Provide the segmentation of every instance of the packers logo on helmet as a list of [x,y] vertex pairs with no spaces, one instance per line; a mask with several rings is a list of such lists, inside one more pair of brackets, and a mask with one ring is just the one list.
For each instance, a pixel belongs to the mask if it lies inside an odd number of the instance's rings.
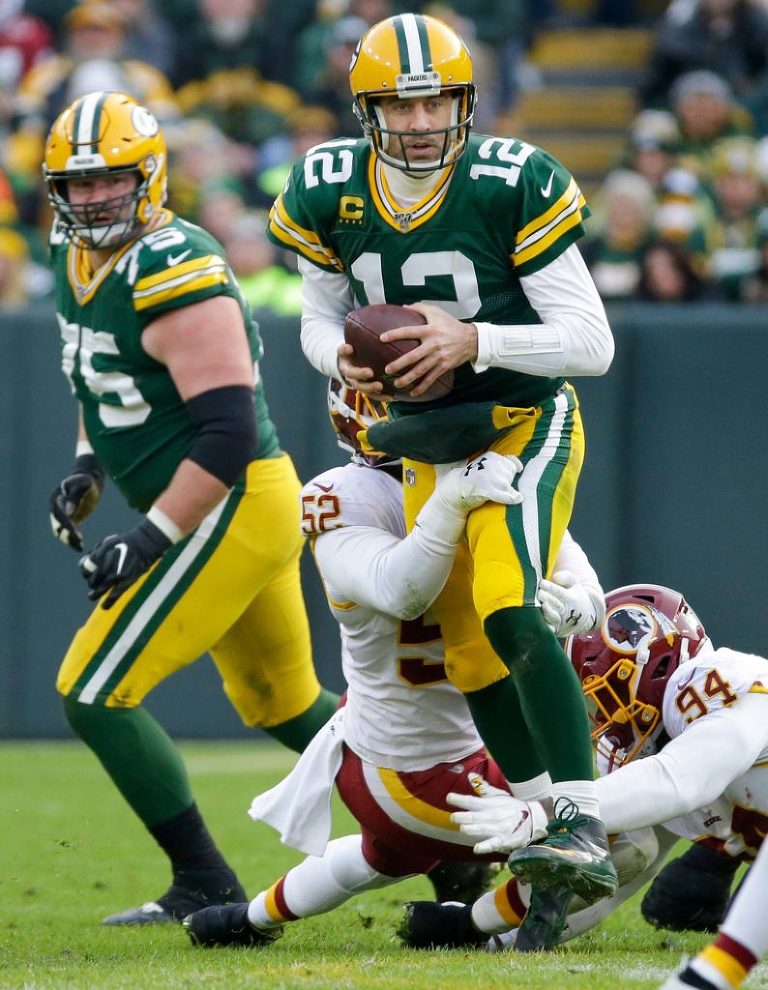
[[[81,97],[59,115],[52,127],[46,144],[43,171],[49,199],[59,222],[72,241],[81,246],[94,249],[116,247],[129,241],[152,219],[165,201],[167,181],[167,152],[161,128],[153,114],[128,95],[115,92],[98,91]],[[86,204],[73,205],[69,200],[68,180],[132,173],[135,177],[135,188],[126,194]]]
[[[455,31],[441,20],[427,15],[401,14],[382,21],[370,28],[359,42],[351,61],[349,72],[354,111],[377,156],[389,165],[410,172],[430,172],[456,161],[466,148],[476,100],[471,57],[464,43]],[[376,104],[382,97],[425,98],[446,93],[452,97],[451,118],[449,127],[427,133],[442,136],[442,149],[437,159],[429,162],[409,162],[404,137],[406,132],[388,129],[381,108]],[[399,155],[392,153],[397,148]]]

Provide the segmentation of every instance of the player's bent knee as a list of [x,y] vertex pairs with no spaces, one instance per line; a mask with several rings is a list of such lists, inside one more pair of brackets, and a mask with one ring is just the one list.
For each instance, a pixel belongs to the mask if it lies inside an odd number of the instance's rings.
[[495,651],[501,657],[512,675],[518,669],[526,667],[535,661],[543,638],[548,640],[552,638],[551,631],[544,621],[540,608],[530,606],[501,609],[489,615],[484,624],[484,630]]
[[83,704],[70,695],[62,698],[64,712],[68,722],[73,731],[83,739],[87,739],[90,734],[98,731],[101,725],[112,722],[114,714],[120,709],[109,709],[99,704]]
[[464,694],[475,692],[489,687],[510,675],[506,666],[498,656],[486,647],[486,650],[446,650],[446,674],[451,684]]
[[342,889],[350,894],[380,886],[386,886],[401,879],[385,876],[373,868],[365,859],[362,852],[362,837],[358,835],[350,835],[335,840],[328,845],[326,855],[333,879]]

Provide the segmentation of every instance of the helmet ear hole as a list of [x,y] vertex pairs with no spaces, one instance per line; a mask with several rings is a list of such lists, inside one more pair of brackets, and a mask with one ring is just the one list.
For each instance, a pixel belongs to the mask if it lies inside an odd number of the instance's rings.
[[654,680],[662,678],[666,678],[669,667],[673,657],[668,653],[666,656],[662,657],[656,665],[655,668],[651,674],[651,679]]

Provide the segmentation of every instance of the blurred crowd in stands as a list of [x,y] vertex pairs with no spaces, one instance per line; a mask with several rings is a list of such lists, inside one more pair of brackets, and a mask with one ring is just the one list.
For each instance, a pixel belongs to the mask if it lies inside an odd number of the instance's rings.
[[[299,279],[290,260],[278,254],[264,236],[266,212],[281,188],[292,161],[309,147],[338,136],[359,136],[359,127],[352,115],[347,70],[355,43],[370,24],[404,10],[434,14],[453,24],[470,45],[480,94],[476,130],[507,135],[522,90],[542,83],[528,58],[538,36],[573,22],[572,8],[553,0],[37,0],[0,0],[0,308],[14,308],[52,293],[45,246],[51,217],[41,181],[40,166],[45,135],[57,113],[77,96],[98,89],[126,91],[145,103],[163,123],[170,147],[170,207],[210,230],[222,243],[250,303],[289,316],[300,312]],[[589,200],[594,214],[582,249],[604,299],[677,301],[708,300],[768,302],[768,0],[675,0],[655,6],[638,0],[594,0],[582,26],[643,27],[653,32],[653,44],[623,155]],[[525,120],[512,133],[525,136]]]

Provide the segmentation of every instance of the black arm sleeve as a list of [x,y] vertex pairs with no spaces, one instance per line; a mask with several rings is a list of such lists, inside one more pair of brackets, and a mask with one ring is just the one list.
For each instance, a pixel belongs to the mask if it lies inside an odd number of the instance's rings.
[[257,431],[253,392],[251,388],[244,386],[226,386],[206,391],[195,396],[186,402],[190,417],[197,428],[197,434],[187,457],[229,487],[238,479],[250,461],[254,459],[257,448]]

